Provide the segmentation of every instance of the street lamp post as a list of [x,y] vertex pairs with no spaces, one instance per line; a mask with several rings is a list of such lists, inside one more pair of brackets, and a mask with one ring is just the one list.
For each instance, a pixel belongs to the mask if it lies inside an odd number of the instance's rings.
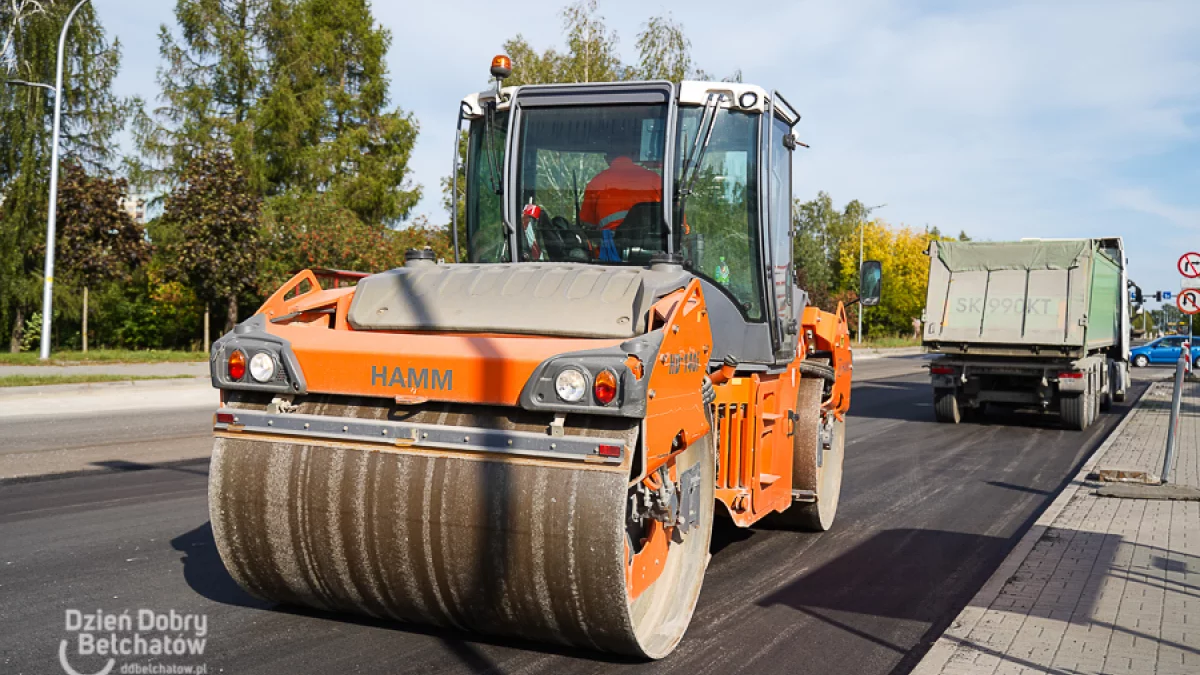
[[44,272],[42,325],[40,347],[40,360],[49,360],[50,354],[53,302],[52,294],[55,263],[55,251],[59,156],[65,42],[69,28],[78,11],[91,0],[80,0],[68,14],[61,32],[58,47],[56,69],[56,83],[53,88],[45,84],[14,80],[7,81],[11,85],[21,85],[48,89],[54,93],[54,108],[50,186],[47,226],[46,254]]
[[[859,267],[858,267],[860,283],[864,259],[864,251],[865,217],[875,210],[888,206],[885,204],[881,204],[872,207],[866,208],[864,212],[864,216],[860,218],[859,226],[860,234],[860,244]],[[858,308],[857,343],[861,345],[863,332],[863,315],[865,311],[865,307],[860,304]]]

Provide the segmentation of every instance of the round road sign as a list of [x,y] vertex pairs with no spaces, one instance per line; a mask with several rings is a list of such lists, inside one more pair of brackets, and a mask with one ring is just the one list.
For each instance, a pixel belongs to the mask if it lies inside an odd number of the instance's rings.
[[1200,253],[1193,252],[1189,252],[1180,257],[1177,264],[1178,271],[1185,277],[1190,278],[1200,278]]
[[1200,289],[1186,289],[1180,293],[1177,299],[1177,305],[1181,312],[1185,314],[1192,315],[1200,313]]

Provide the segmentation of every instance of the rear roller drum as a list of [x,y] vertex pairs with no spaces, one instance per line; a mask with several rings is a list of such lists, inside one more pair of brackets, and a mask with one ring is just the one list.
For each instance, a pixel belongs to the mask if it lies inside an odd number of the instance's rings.
[[771,515],[772,521],[782,526],[813,531],[826,531],[832,526],[837,511],[842,480],[845,438],[845,420],[837,420],[833,413],[822,413],[823,382],[815,378],[802,378],[799,385],[793,446],[793,489],[798,498],[785,512]]

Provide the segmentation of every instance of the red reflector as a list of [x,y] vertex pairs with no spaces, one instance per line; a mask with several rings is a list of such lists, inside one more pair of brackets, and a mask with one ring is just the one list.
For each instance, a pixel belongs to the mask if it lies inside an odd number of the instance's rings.
[[617,377],[612,371],[607,369],[602,371],[596,376],[593,393],[596,400],[600,405],[607,405],[615,399],[617,392]]
[[622,446],[616,445],[598,445],[598,455],[605,457],[621,457]]
[[949,375],[954,373],[954,369],[950,367],[940,366],[932,366],[930,369],[931,374],[945,375]]
[[216,422],[219,424],[233,424],[235,421],[235,416],[231,413],[216,413]]
[[229,375],[232,380],[241,380],[244,376],[246,372],[246,356],[239,350],[234,350],[230,355],[228,361],[228,371]]
[[1085,374],[1081,372],[1063,372],[1058,374],[1059,379],[1081,379]]

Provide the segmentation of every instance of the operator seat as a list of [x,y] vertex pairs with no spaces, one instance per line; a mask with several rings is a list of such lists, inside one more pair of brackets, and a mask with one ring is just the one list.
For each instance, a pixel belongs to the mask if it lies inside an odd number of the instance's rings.
[[653,254],[667,250],[669,232],[663,216],[661,202],[640,202],[630,208],[622,223],[613,232],[614,244],[624,257],[626,262],[645,264]]

